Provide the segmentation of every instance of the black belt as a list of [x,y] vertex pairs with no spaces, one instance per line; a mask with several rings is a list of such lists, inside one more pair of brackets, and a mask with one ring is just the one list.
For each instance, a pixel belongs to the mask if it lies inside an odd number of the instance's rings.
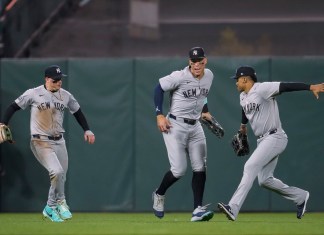
[[57,141],[61,139],[62,137],[62,135],[53,136],[49,136],[36,134],[31,136],[34,138],[41,139],[43,137],[48,139],[51,140]]
[[[195,125],[197,120],[193,119],[184,118],[180,118],[183,119],[184,123],[186,123],[190,125]],[[169,117],[173,119],[177,120],[177,117],[171,114],[169,114]]]
[[261,138],[266,136],[269,135],[273,134],[277,132],[277,129],[274,129],[264,134],[259,136],[258,138]]

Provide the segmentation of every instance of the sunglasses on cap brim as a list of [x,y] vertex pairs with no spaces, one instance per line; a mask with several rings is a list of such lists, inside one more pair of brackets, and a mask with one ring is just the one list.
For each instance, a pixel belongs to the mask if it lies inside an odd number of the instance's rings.
[[190,59],[190,61],[194,63],[200,62],[205,58],[193,58],[195,59]]
[[63,79],[55,79],[57,80],[52,79],[52,83],[57,83]]

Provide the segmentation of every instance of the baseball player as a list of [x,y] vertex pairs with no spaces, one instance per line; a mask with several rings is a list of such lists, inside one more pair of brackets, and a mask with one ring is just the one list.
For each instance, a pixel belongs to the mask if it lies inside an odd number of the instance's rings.
[[[194,47],[189,52],[189,65],[180,71],[175,71],[168,75],[159,79],[159,82],[155,89],[154,96],[154,101],[156,109],[157,121],[158,128],[162,133],[168,154],[169,162],[171,166],[170,170],[166,172],[159,187],[153,193],[153,210],[156,217],[161,218],[164,216],[164,203],[166,190],[185,174],[187,167],[187,156],[189,157],[193,171],[192,182],[192,186],[194,201],[194,212],[193,210],[191,221],[209,221],[213,216],[213,212],[208,210],[206,206],[202,206],[203,197],[206,178],[206,163],[207,157],[206,140],[203,129],[199,121],[200,116],[210,120],[211,115],[208,111],[207,102],[207,98],[213,79],[213,74],[209,69],[205,68],[207,61],[203,48],[199,47]],[[168,114],[164,117],[162,109],[163,103],[163,94],[169,90],[171,97],[171,106]]]
[[26,91],[9,106],[6,111],[2,122],[7,125],[15,112],[21,109],[25,109],[29,106],[31,111],[30,124],[31,139],[30,146],[33,153],[42,166],[46,168],[49,173],[50,181],[51,182],[47,203],[43,211],[43,216],[54,222],[63,222],[64,220],[71,219],[72,215],[66,202],[65,195],[65,184],[68,167],[68,156],[65,141],[63,135],[65,131],[63,127],[64,112],[66,108],[73,114],[84,131],[84,139],[90,144],[95,143],[95,136],[91,131],[85,117],[80,108],[79,104],[72,94],[62,88],[62,78],[66,76],[57,65],[53,65],[46,68],[45,73],[45,84],[39,86]]
[[247,123],[249,122],[254,134],[257,138],[257,147],[245,164],[242,179],[237,189],[228,204],[218,203],[218,207],[221,212],[225,213],[229,220],[235,221],[247,195],[252,186],[256,176],[260,186],[275,192],[287,199],[293,201],[297,206],[297,218],[301,219],[305,212],[307,202],[309,198],[309,192],[299,188],[287,185],[280,180],[275,178],[273,174],[277,164],[279,155],[285,150],[288,142],[288,138],[282,127],[279,115],[277,102],[275,96],[279,95],[284,92],[307,90],[312,91],[316,98],[319,99],[319,92],[324,92],[324,84],[309,85],[295,82],[290,83],[282,82],[267,82],[259,83],[254,69],[249,66],[242,66],[237,69],[234,77],[238,91],[240,92],[240,104],[242,107],[242,120],[239,131],[246,134],[247,132]]

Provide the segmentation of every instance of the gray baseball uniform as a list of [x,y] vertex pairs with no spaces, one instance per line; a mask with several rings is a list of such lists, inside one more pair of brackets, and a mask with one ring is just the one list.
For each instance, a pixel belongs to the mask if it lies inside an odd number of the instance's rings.
[[38,161],[48,170],[51,181],[51,186],[49,192],[48,200],[47,204],[50,206],[56,206],[58,200],[65,200],[64,187],[66,177],[66,173],[68,169],[68,156],[63,135],[64,131],[63,125],[64,113],[65,108],[69,109],[72,114],[78,110],[80,106],[73,96],[67,91],[62,88],[58,92],[53,92],[46,90],[45,86],[41,84],[41,86],[28,90],[15,100],[16,104],[22,109],[31,108],[30,124],[31,140],[31,149]]
[[[194,78],[191,73],[188,66],[180,71],[176,71],[167,76],[159,79],[160,85],[164,91],[171,91],[172,95],[170,108],[168,116],[171,123],[172,127],[168,133],[163,133],[163,137],[167,148],[169,161],[171,166],[171,171],[175,177],[179,178],[184,175],[187,168],[187,154],[189,155],[193,171],[205,171],[207,157],[206,140],[203,129],[198,119],[200,118],[203,106],[207,102],[207,98],[213,79],[213,74],[209,69],[205,69],[204,76],[200,79]],[[186,122],[187,119],[190,123]]]
[[49,219],[54,222],[63,222],[73,217],[66,202],[65,197],[64,189],[68,167],[68,155],[65,142],[63,135],[65,131],[63,127],[64,113],[65,109],[69,109],[84,131],[84,139],[90,144],[95,143],[95,136],[90,129],[86,119],[76,99],[67,91],[62,88],[62,78],[67,77],[62,72],[58,65],[51,65],[46,68],[44,75],[45,81],[44,85],[39,86],[35,88],[27,90],[10,105],[5,112],[2,122],[7,125],[13,115],[16,111],[30,107],[31,116],[30,117],[30,129],[31,139],[30,146],[33,153],[39,162],[48,170],[51,183],[47,203],[42,213],[44,217]]
[[280,82],[264,82],[262,83],[255,83],[248,93],[242,92],[240,95],[240,103],[255,135],[258,137],[257,143],[257,147],[245,164],[244,169],[243,176],[239,185],[236,191],[232,197],[228,205],[231,207],[233,215],[237,217],[240,209],[248,193],[251,188],[256,177],[258,176],[259,185],[275,192],[292,201],[298,205],[304,202],[307,192],[299,188],[286,185],[281,181],[273,176],[273,174],[277,164],[279,155],[285,150],[288,140],[287,136],[283,130],[281,124],[277,102],[274,96],[278,95]]
[[[159,187],[152,193],[154,215],[159,218],[164,218],[164,209],[165,195],[169,187],[170,187],[185,174],[187,167],[187,157],[189,157],[192,169],[192,179],[191,183],[193,194],[193,202],[194,209],[191,219],[192,222],[203,221],[209,221],[213,216],[213,212],[208,210],[207,206],[202,206],[206,177],[206,166],[207,156],[206,139],[201,125],[199,119],[203,111],[205,117],[210,116],[207,104],[207,98],[213,79],[213,73],[208,69],[206,69],[207,60],[203,47],[192,47],[189,52],[189,65],[180,71],[174,71],[170,75],[160,78],[154,93],[154,101],[156,109],[157,121],[158,128],[162,133],[167,150],[169,162],[171,167],[165,174]],[[171,103],[168,115],[164,117],[162,108],[163,102],[163,95],[167,90],[170,94]]]

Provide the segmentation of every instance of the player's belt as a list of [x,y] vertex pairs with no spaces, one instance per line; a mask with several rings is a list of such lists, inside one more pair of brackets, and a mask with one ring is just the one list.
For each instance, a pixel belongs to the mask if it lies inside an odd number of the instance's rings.
[[[178,118],[178,120],[183,120],[183,122],[191,125],[195,125],[196,124],[196,120],[194,119],[182,118]],[[169,114],[169,117],[173,119],[177,120],[177,117],[171,114]]]
[[34,138],[39,139],[45,139],[57,141],[61,139],[62,137],[62,135],[53,136],[49,136],[36,134],[31,136]]
[[269,135],[273,134],[277,132],[277,129],[274,129],[264,134],[259,136],[258,138],[262,138],[268,135]]

